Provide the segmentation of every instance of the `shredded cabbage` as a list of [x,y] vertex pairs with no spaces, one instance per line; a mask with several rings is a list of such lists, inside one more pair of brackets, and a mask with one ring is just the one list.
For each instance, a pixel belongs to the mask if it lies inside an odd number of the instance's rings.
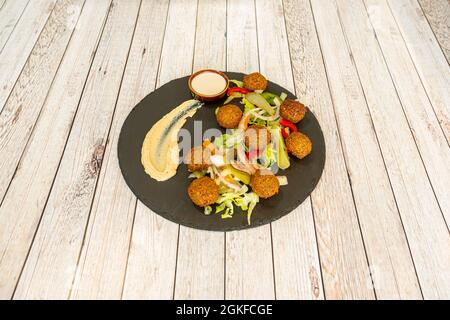
[[206,215],[210,215],[212,212],[212,207],[210,206],[206,206],[204,209],[204,214]]
[[242,101],[244,105],[244,113],[246,113],[251,110],[256,108],[257,107],[245,98],[243,98]]
[[260,160],[262,166],[263,166],[266,168],[268,168],[275,164],[277,162],[276,151],[272,144],[269,144],[265,149],[260,156],[259,160]]
[[234,213],[234,205],[238,206],[243,211],[247,212],[248,223],[251,224],[251,214],[254,208],[259,201],[259,197],[253,192],[249,192],[249,188],[244,184],[239,192],[226,192],[222,193],[216,203],[216,213],[221,213],[222,219],[227,219],[232,217]]
[[232,130],[230,134],[224,134],[219,137],[215,137],[214,143],[218,148],[222,150],[223,149],[236,148],[239,144],[243,142],[243,138],[242,134],[239,133],[239,130]]
[[207,170],[202,170],[204,171],[196,171],[191,173],[188,177],[189,178],[199,178],[205,176],[207,172]]
[[243,81],[235,80],[236,79],[232,79],[228,81],[231,83],[232,83],[241,88],[243,88]]

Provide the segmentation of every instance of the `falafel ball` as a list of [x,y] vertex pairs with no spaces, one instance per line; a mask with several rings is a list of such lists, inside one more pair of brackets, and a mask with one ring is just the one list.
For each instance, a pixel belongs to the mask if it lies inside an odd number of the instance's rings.
[[254,192],[261,198],[267,199],[275,195],[279,192],[279,180],[271,171],[267,170],[263,171],[259,170],[252,176],[250,184]]
[[301,103],[297,101],[290,99],[285,99],[281,105],[280,108],[280,113],[281,117],[291,122],[296,123],[297,123],[303,119],[307,111],[307,108]]
[[200,207],[204,207],[215,203],[219,197],[219,186],[209,177],[205,176],[200,178],[193,180],[190,184],[188,188],[188,194],[190,198],[194,204]]
[[185,161],[190,172],[201,171],[207,169],[209,165],[211,152],[207,149],[202,146],[198,146],[191,149],[190,152],[186,158]]
[[293,132],[285,140],[287,151],[295,156],[300,159],[304,158],[310,154],[312,150],[312,143],[308,136],[300,132]]
[[266,146],[270,143],[271,139],[271,133],[266,127],[258,125],[253,125],[248,127],[244,134],[245,144],[249,149],[254,150],[264,150]]
[[265,90],[267,87],[267,80],[263,75],[258,72],[255,72],[244,76],[243,80],[244,86],[246,89],[254,91],[257,90]]
[[243,114],[240,108],[237,106],[233,104],[229,104],[223,106],[219,108],[216,114],[216,117],[217,121],[221,127],[228,129],[232,129],[237,127],[238,126]]

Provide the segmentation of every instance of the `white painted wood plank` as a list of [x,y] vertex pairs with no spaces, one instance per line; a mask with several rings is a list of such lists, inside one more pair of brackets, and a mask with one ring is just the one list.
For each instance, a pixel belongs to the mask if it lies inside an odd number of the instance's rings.
[[450,67],[446,59],[424,14],[416,0],[397,0],[388,2],[395,19],[404,39],[412,59],[433,107],[439,122],[448,142],[450,142]]
[[386,2],[377,0],[366,0],[365,4],[384,56],[413,134],[420,152],[448,227],[450,223],[450,196],[448,190],[448,181],[450,181],[450,149],[436,117],[435,113],[417,72],[401,34]]
[[[225,236],[223,232],[209,232],[180,226],[178,254],[174,295],[174,299],[223,299],[225,294],[224,281],[224,256]],[[193,72],[204,68],[211,68],[219,70],[224,70],[226,66],[226,20],[227,16],[226,7],[226,0],[199,0],[198,5],[196,35]]]
[[0,116],[0,172],[0,200],[3,198],[16,169],[18,162],[30,135],[52,83],[78,19],[84,0],[59,3],[55,7],[24,67]]
[[[288,215],[272,224],[272,231],[275,285],[276,297],[282,299],[319,299],[323,297],[323,293],[315,288],[321,286],[321,280],[319,274],[320,267],[310,198],[306,198],[305,202]],[[256,1],[256,7],[259,56],[261,73],[267,76],[270,80],[283,86],[294,93],[294,87],[282,2],[277,0],[273,1]],[[312,280],[311,272],[318,276]]]
[[[407,235],[424,297],[428,299],[446,298],[450,293],[450,274],[448,270],[450,270],[450,239],[447,226],[435,203],[425,195],[430,193],[429,189],[423,180],[419,180],[421,171],[419,167],[414,168],[414,159],[408,154],[404,154],[402,164],[399,159],[399,165],[404,166],[399,174],[398,180],[402,179],[403,183],[408,184],[408,198],[400,193],[393,178],[394,186],[400,208],[405,207],[402,213],[403,222]],[[449,164],[448,147],[442,134],[436,126],[436,122],[430,110],[430,105],[422,104],[418,101],[428,102],[422,88],[418,82],[415,86],[410,80],[418,79],[411,68],[409,57],[401,55],[407,50],[397,42],[401,39],[390,15],[389,10],[385,5],[370,3],[367,8],[369,13],[387,63],[406,115],[420,151],[425,147],[430,151],[436,148],[439,152],[429,155],[422,153],[422,157],[426,165],[431,157],[444,157]],[[392,134],[401,145],[396,152],[402,152],[406,147],[407,142],[406,137],[401,138],[399,134],[402,124],[391,118],[391,122],[394,127]],[[447,176],[449,167],[443,163],[439,168],[426,166],[430,177],[433,184],[433,174]],[[441,210],[445,209],[441,201]],[[440,171],[434,172],[429,169],[435,169]],[[439,140],[438,147],[434,141]],[[386,160],[390,156],[385,153]],[[379,12],[375,17],[374,12]],[[411,203],[405,203],[408,199]],[[388,28],[388,32],[383,28]],[[393,37],[398,41],[393,41]]]
[[[441,257],[450,262],[450,253],[431,251],[423,246],[428,240],[430,234],[436,237],[432,242],[445,243],[448,238],[442,215],[428,178],[424,166],[408,124],[380,48],[374,35],[373,29],[368,27],[368,17],[364,4],[360,1],[339,1],[338,5],[341,15],[344,30],[347,36],[365,93],[386,165],[399,210],[404,224],[408,226],[412,225],[415,230],[416,235],[407,235],[413,251],[418,257],[415,261],[420,280],[422,274],[436,272],[441,274],[441,270],[433,270],[434,263],[430,262]],[[398,249],[403,246],[386,246],[391,258],[395,279],[401,298],[417,298],[418,290],[418,285],[411,273],[408,258],[409,252],[399,253]],[[400,235],[390,234],[385,238],[393,240]],[[430,258],[425,260],[421,259],[426,251]],[[389,106],[389,108],[383,108],[383,112],[379,112],[379,106]],[[436,234],[432,230],[436,227],[441,231]],[[383,280],[388,281],[388,277],[383,273]],[[397,240],[401,245],[404,239]],[[428,212],[427,216],[423,216],[423,212]],[[388,222],[390,217],[384,217]]]
[[157,71],[162,45],[169,1],[162,1],[155,3],[150,0],[144,0],[141,7],[134,37],[124,76],[112,126],[107,145],[94,201],[75,281],[71,293],[71,297],[77,299],[121,299],[126,270],[132,227],[136,205],[136,198],[126,184],[122,176],[117,159],[117,144],[122,124],[133,107],[155,87]]
[[15,26],[19,20],[23,12],[29,1],[30,0],[14,0],[6,2],[0,3],[0,52],[2,51],[12,32]]
[[[169,299],[173,298],[179,226],[155,214],[138,200],[131,242],[130,254],[123,297],[127,299]],[[179,77],[189,75],[192,71],[197,6],[188,0],[175,0],[170,3],[167,23],[158,75],[157,87]]]
[[92,199],[101,165],[107,136],[115,106],[120,85],[137,17],[140,0],[114,2],[99,45],[70,135],[38,230],[15,293],[15,299],[56,298],[68,298],[71,289],[84,236]]
[[[76,21],[84,1],[76,0],[58,4],[52,14],[19,80],[19,84],[30,84],[26,86],[18,85],[0,118],[1,138],[1,178],[7,185],[14,172],[14,178],[0,208],[0,297],[10,297],[25,260],[52,182],[69,131],[71,120],[76,109],[90,62],[90,57],[95,44],[95,34],[90,33],[80,37],[80,28],[86,25],[86,15],[93,28],[98,24],[91,13],[89,17],[89,7],[84,7],[79,22]],[[16,171],[17,163],[46,96],[49,87],[76,23],[78,27],[71,39],[65,56],[51,88],[30,142]],[[15,110],[15,122],[5,117],[10,109]],[[69,13],[74,19],[70,27],[66,22]],[[102,11],[99,4],[97,15]],[[34,75],[31,79],[25,76],[30,74]],[[2,185],[2,200],[5,191]],[[94,36],[92,40],[86,37]]]
[[[257,228],[226,233],[226,299],[253,299],[262,298],[273,299],[275,295],[271,238],[270,225],[265,225]],[[227,14],[227,70],[249,73],[259,70],[259,64],[255,8],[253,1],[243,1],[229,0]]]
[[[296,91],[300,100],[308,104],[320,122],[326,145],[326,164],[320,181],[316,188],[311,195],[321,264],[325,299],[349,299],[353,298],[370,299],[374,297],[364,248],[362,240],[342,149],[331,96],[327,81],[327,77],[309,0],[291,0],[284,2],[284,6]],[[311,283],[318,282],[312,280],[318,277],[319,270],[311,270]],[[289,290],[290,283],[287,275],[284,283]],[[295,250],[295,243],[285,242],[289,247]],[[319,282],[312,287],[321,290]]]
[[377,297],[383,299],[408,298],[421,298],[414,269],[388,176],[371,118],[357,72],[353,63],[339,19],[336,4],[329,1],[313,1],[312,5],[333,99],[345,157],[348,168],[363,237]]
[[0,70],[3,70],[0,74],[0,112],[2,111],[6,101],[30,54],[55,4],[56,0],[34,0],[26,8],[20,20],[0,54]]
[[418,0],[419,3],[435,35],[448,62],[450,63],[450,2],[447,0]]

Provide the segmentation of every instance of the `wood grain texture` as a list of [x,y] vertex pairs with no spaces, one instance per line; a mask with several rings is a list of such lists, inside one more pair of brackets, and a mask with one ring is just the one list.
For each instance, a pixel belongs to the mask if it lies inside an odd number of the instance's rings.
[[419,3],[433,31],[448,62],[450,63],[450,4],[448,0],[418,0],[418,4]]
[[[14,178],[0,208],[0,286],[0,297],[10,296],[17,280],[41,216],[71,125],[91,62],[91,55],[96,45],[96,40],[106,15],[108,4],[97,3],[97,7],[88,4],[83,9],[63,60],[46,99],[29,143],[24,152],[16,172],[14,170],[26,141],[25,130],[28,134],[33,126],[48,89],[37,84],[45,82],[49,86],[56,68],[67,43],[69,35],[75,25],[63,32],[68,26],[57,21],[66,21],[68,4],[81,10],[82,1],[71,1],[57,6],[38,42],[41,53],[33,52],[29,60],[30,70],[35,70],[36,78],[30,81],[19,79],[19,82],[27,82],[35,84],[25,87],[22,101],[10,100],[13,106],[19,103],[23,104],[22,112],[17,115],[17,121],[10,126],[11,137],[2,150],[2,154],[7,155],[8,160],[2,160],[2,174],[14,173]],[[54,58],[42,60],[37,57],[47,57],[47,49],[54,53]],[[59,134],[49,134],[55,131]],[[43,92],[35,91],[40,88]],[[6,110],[0,117],[6,114]]]
[[433,107],[441,127],[449,143],[450,141],[450,68],[448,62],[445,57],[425,16],[417,2],[410,0],[400,0],[396,1],[388,1],[389,5],[412,59]]
[[[224,256],[225,236],[223,232],[208,232],[180,226],[178,253],[174,299],[223,299],[225,294],[224,281]],[[211,68],[219,70],[226,70],[226,28],[227,20],[226,0],[199,0],[198,5],[193,70],[194,72],[204,68]]]
[[[276,297],[282,299],[315,299],[323,297],[323,291],[316,289],[321,287],[321,281],[319,272],[320,268],[310,197],[301,205],[288,215],[279,220],[272,223],[272,235],[274,259],[274,270]],[[281,1],[256,1],[258,41],[261,72],[269,79],[281,85],[294,93],[294,87],[283,9]]]
[[[94,59],[87,83],[80,104],[48,201],[44,210],[42,219],[14,296],[16,299],[55,298],[68,298],[73,281],[88,220],[93,195],[100,170],[107,136],[115,106],[120,85],[129,50],[140,4],[140,0],[114,2]],[[124,40],[129,46],[123,45]]]
[[[369,28],[373,27],[401,103],[423,161],[443,215],[448,217],[449,212],[448,203],[449,199],[448,195],[449,167],[446,163],[450,163],[449,154],[450,150],[432,109],[431,105],[421,84],[404,42],[386,3],[378,1],[365,1],[370,20]],[[424,297],[428,299],[448,297],[449,292],[450,276],[448,264],[450,260],[448,256],[450,242],[448,228],[442,215],[440,217],[432,201],[428,203],[427,199],[422,199],[425,207],[414,216],[409,219],[404,218],[403,222],[409,241]],[[416,172],[411,170],[408,174],[415,178]],[[417,185],[418,189],[424,189],[423,185]],[[414,192],[410,197],[419,197]],[[408,213],[412,214],[411,206]],[[398,143],[404,143],[400,139]]]
[[[251,299],[264,298],[269,299],[275,297],[271,237],[270,225],[266,225],[257,228],[226,233],[226,277],[225,281],[226,287],[226,299]],[[259,70],[259,63],[255,8],[253,1],[243,1],[229,0],[227,4],[227,70],[249,73]]]
[[[326,165],[319,184],[311,195],[315,221],[321,264],[321,272],[323,277],[324,295],[327,299],[348,299],[353,298],[370,299],[374,297],[364,248],[342,149],[339,132],[333,108],[333,103],[327,81],[327,77],[315,25],[310,2],[306,0],[284,1],[285,13],[296,91],[299,99],[308,105],[321,124],[326,144]],[[315,276],[320,270],[311,270],[311,278]],[[315,287],[321,288],[318,283]]]
[[[138,200],[131,244],[130,254],[123,298],[128,299],[173,299],[176,269],[179,226],[155,214]],[[192,71],[192,64],[193,60],[197,9],[197,5],[187,0],[176,0],[170,2],[167,23],[158,75],[157,88],[175,78],[189,75]],[[179,20],[181,16],[185,17]]]
[[30,3],[25,10],[18,24],[10,36],[8,41],[0,53],[0,70],[3,70],[0,74],[0,112],[2,112],[4,106],[34,46],[57,0],[35,0]]
[[375,31],[385,59],[389,69],[405,113],[419,149],[441,209],[448,225],[450,220],[450,197],[448,191],[448,181],[450,181],[450,167],[446,164],[450,163],[450,150],[435,113],[418,74],[401,34],[386,2],[377,0],[365,0],[366,7],[370,17],[370,21]]
[[[16,0],[0,0],[0,298],[125,299],[377,299],[450,299],[450,194],[449,101],[450,93],[449,52],[449,0],[183,0]],[[117,141],[123,121],[135,104],[151,91],[173,79],[207,67],[247,73],[260,70],[267,78],[292,90],[320,121],[326,143],[326,164],[320,182],[311,195],[298,209],[275,223],[240,232],[214,233],[186,228],[165,220],[138,201],[123,180],[117,161]]]
[[5,2],[5,0],[0,2],[0,54],[3,49],[10,36],[19,20],[25,8],[29,2],[29,0],[16,0]]
[[156,4],[149,0],[144,0],[141,6],[132,45],[123,79],[111,130],[109,135],[97,188],[91,212],[88,226],[75,280],[71,293],[71,298],[78,299],[120,299],[122,294],[136,204],[136,198],[126,184],[122,176],[117,159],[117,145],[122,124],[133,107],[155,87],[158,62],[160,57],[169,1],[161,1]]
[[[442,223],[441,213],[405,116],[381,52],[372,29],[367,27],[368,19],[367,13],[363,3],[359,1],[338,1],[338,7],[344,31],[358,72],[381,149],[402,220],[414,223],[427,210],[430,217],[435,217],[425,224]],[[421,299],[421,293],[412,262],[406,238],[398,216],[389,216],[380,211],[376,217],[388,225],[384,227],[385,251],[385,265],[377,270],[382,278],[377,291],[383,293],[378,297],[409,299]],[[400,232],[389,232],[390,226],[397,226]],[[380,113],[379,106],[390,106]],[[369,228],[380,233],[378,228]],[[394,135],[398,139],[391,139]],[[428,232],[424,231],[422,237]]]
[[[400,266],[405,266],[402,262],[406,255],[407,260],[405,281],[415,280],[414,270],[408,252],[407,245],[399,218],[395,200],[392,191],[377,138],[358,76],[357,71],[352,63],[351,54],[346,45],[346,40],[342,31],[335,3],[328,1],[313,1],[312,6],[323,54],[342,142],[344,154],[348,170],[360,224],[377,297],[385,298],[401,296],[394,279],[399,276],[393,271]],[[392,261],[391,255],[387,249],[394,243],[398,251],[396,256],[402,256],[398,261]],[[381,273],[375,277],[376,272]]]
[[16,169],[18,162],[31,133],[33,127],[37,120],[41,109],[65,51],[83,6],[84,0],[57,3],[24,67],[0,116],[0,152],[1,156],[0,161],[0,199],[3,199],[9,183]]

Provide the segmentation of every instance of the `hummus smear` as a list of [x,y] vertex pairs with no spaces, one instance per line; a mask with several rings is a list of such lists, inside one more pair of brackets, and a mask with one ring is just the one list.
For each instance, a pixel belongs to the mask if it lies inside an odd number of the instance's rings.
[[147,133],[142,146],[141,155],[141,161],[146,173],[155,180],[159,181],[163,181],[167,180],[175,175],[179,164],[178,133],[185,123],[188,117],[192,117],[203,104],[197,100],[187,100],[160,119]]

